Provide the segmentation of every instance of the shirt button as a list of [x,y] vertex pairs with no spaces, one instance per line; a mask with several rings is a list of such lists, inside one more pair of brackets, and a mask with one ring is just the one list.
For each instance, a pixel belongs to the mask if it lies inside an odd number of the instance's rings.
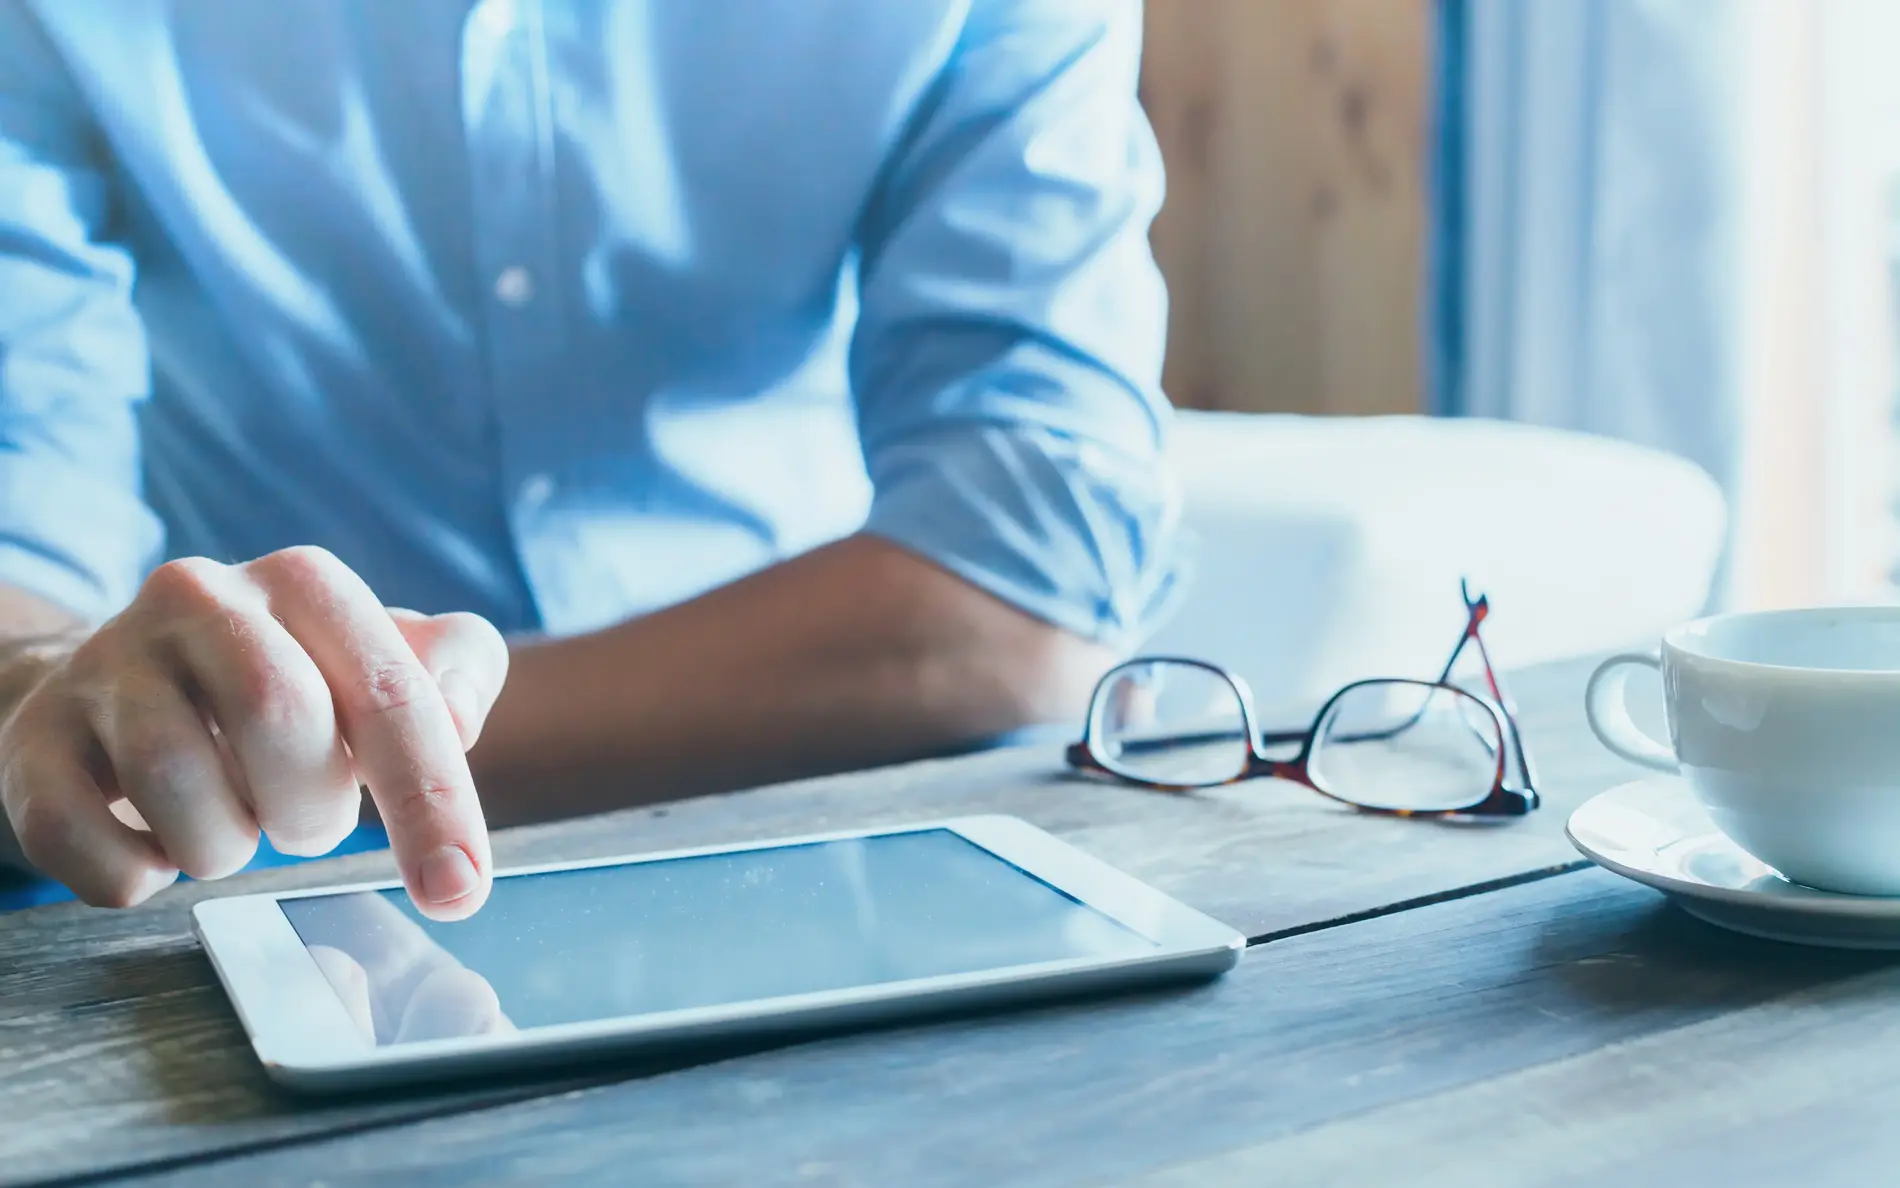
[[495,281],[494,292],[497,299],[507,307],[518,309],[530,303],[535,295],[535,287],[532,275],[525,267],[513,266],[502,271]]
[[554,480],[546,474],[536,474],[524,481],[519,492],[519,499],[523,508],[527,510],[537,509],[543,505],[553,496],[555,488]]

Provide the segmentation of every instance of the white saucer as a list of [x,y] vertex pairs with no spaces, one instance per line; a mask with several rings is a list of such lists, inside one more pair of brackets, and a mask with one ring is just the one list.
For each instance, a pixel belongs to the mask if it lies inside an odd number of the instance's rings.
[[1826,892],[1791,883],[1718,832],[1681,778],[1658,777],[1620,786],[1590,799],[1571,814],[1565,831],[1576,848],[1596,863],[1616,873],[1667,893],[1686,911],[1710,923],[1753,936],[1799,944],[1862,949],[1900,949],[1900,898],[1855,896]]

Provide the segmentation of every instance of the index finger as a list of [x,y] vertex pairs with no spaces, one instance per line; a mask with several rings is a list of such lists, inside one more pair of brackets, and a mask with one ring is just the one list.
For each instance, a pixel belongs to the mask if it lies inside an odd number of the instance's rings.
[[321,549],[290,549],[247,566],[265,590],[273,612],[318,667],[331,691],[337,722],[356,769],[380,811],[408,892],[420,910],[434,919],[461,919],[477,911],[489,894],[491,860],[487,830],[455,721],[438,687],[368,586],[337,559]]

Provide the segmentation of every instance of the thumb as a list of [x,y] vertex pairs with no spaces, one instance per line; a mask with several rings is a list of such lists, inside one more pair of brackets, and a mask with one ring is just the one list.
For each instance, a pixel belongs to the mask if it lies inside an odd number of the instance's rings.
[[388,613],[424,667],[432,675],[451,712],[465,750],[473,747],[506,679],[510,655],[501,634],[486,620],[471,613],[451,613],[431,616],[400,608],[388,608]]

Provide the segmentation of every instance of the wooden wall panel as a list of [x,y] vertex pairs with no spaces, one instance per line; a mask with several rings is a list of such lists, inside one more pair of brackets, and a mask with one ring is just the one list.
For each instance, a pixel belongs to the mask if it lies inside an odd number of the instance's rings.
[[1430,0],[1148,0],[1143,96],[1169,166],[1169,198],[1152,236],[1173,297],[1167,391],[1183,407],[1326,413],[1410,412],[1421,403],[1420,298],[1423,265],[1425,128]]

